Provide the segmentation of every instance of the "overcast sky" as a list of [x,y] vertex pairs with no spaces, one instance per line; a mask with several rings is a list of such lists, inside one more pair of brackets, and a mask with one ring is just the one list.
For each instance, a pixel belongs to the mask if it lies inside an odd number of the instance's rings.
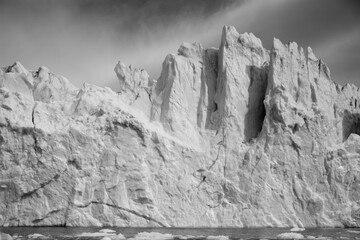
[[318,57],[323,59],[330,68],[333,80],[342,84],[349,82],[360,85],[360,0],[262,0],[240,1],[206,0],[62,0],[0,0],[0,66],[8,66],[18,59],[27,69],[36,69],[40,66],[47,66],[53,72],[63,75],[80,87],[84,82],[116,88],[117,82],[113,69],[118,60],[147,70],[152,78],[157,79],[160,74],[162,61],[168,53],[176,53],[181,42],[200,42],[205,47],[219,47],[221,33],[223,25],[234,25],[239,33],[252,32],[262,40],[264,46],[270,50],[273,37],[277,37],[283,42],[295,41],[302,47],[311,46]]

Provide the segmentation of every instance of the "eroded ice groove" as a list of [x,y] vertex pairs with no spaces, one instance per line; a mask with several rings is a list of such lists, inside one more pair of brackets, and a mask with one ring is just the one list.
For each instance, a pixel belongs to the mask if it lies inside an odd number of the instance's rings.
[[264,49],[260,40],[250,33],[239,34],[233,27],[225,26],[219,48],[204,49],[200,43],[183,43],[176,53],[166,56],[160,78],[154,81],[144,70],[118,63],[115,67],[121,89],[118,94],[110,89],[85,84],[80,90],[73,86],[70,81],[44,67],[34,71],[27,70],[18,62],[0,70],[0,226],[133,226],[262,227],[309,227],[360,226],[360,155],[359,142],[360,90],[354,85],[341,86],[331,81],[330,72],[324,62],[316,57],[310,47],[305,50],[294,43],[284,44],[275,38],[271,51]]
[[264,99],[267,86],[267,76],[269,60],[269,54],[267,50],[262,47],[261,40],[257,38],[251,33],[245,33],[241,35],[236,31],[234,27],[224,27],[219,54],[218,79],[217,85],[216,100],[219,109],[217,113],[222,121],[226,121],[229,126],[234,137],[241,142],[247,142],[253,138],[256,138],[261,131],[265,114]]

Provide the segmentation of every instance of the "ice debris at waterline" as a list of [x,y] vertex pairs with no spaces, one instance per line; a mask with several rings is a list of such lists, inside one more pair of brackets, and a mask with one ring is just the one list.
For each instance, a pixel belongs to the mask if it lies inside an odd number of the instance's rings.
[[69,80],[42,67],[37,71],[28,71],[18,62],[0,71],[0,226],[92,226],[233,227],[360,227],[360,89],[350,83],[342,87],[331,80],[329,69],[321,59],[316,58],[310,47],[304,50],[295,43],[283,44],[276,38],[270,51],[262,47],[261,40],[250,33],[239,34],[234,27],[225,26],[223,30],[220,48],[205,49],[199,44],[183,43],[177,53],[166,55],[160,77],[154,81],[145,71],[118,63],[115,68],[122,90],[117,93],[110,89],[87,84],[79,90]]
[[[307,231],[306,235],[302,234],[289,232],[285,229],[279,228],[257,228],[255,229],[233,228],[220,231],[227,234],[223,235],[212,235],[206,234],[205,228],[198,229],[194,231],[195,228],[161,228],[165,231],[161,233],[152,228],[155,231],[151,231],[147,232],[144,227],[139,233],[133,230],[137,228],[121,228],[122,234],[118,231],[108,232],[104,232],[100,231],[96,232],[90,232],[78,234],[70,233],[75,228],[68,228],[61,234],[53,228],[34,228],[33,233],[11,230],[18,233],[12,234],[0,233],[0,240],[50,240],[54,239],[61,240],[124,240],[205,240],[222,240],[269,239],[311,239],[324,240],[351,239],[358,240],[360,239],[359,235],[347,233],[352,230],[346,230],[342,228],[333,228],[329,229],[313,228]],[[47,233],[46,234],[34,233],[36,229]],[[207,228],[214,233],[214,228]],[[11,229],[5,227],[5,231]],[[86,229],[91,231],[91,227]],[[129,229],[133,233],[129,234]],[[16,228],[19,230],[25,228]]]

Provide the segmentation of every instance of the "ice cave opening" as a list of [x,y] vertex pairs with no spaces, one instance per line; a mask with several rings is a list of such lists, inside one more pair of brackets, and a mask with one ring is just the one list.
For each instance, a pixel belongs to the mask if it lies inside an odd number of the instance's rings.
[[342,120],[343,134],[343,141],[346,141],[350,135],[350,134],[354,133],[355,134],[360,135],[360,113],[353,113],[347,110],[345,110],[344,113],[343,122]]

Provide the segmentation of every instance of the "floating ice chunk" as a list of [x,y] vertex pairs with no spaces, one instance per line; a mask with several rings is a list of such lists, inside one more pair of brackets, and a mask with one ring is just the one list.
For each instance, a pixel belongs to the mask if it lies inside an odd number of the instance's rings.
[[173,239],[173,235],[171,234],[165,234],[154,232],[140,232],[134,236],[134,239],[139,240],[150,240],[148,239],[155,240],[168,240]]
[[102,229],[98,231],[101,233],[114,233],[115,235],[116,231],[115,230],[109,229]]
[[284,233],[277,235],[277,238],[280,239],[303,239],[304,237],[303,235],[298,233],[294,233],[290,232],[291,233]]
[[27,236],[29,239],[45,238],[47,237],[41,234],[35,233],[33,234],[31,234]]
[[8,234],[0,232],[0,239],[3,240],[13,240],[13,237]]
[[295,227],[289,230],[292,232],[296,232],[303,231],[306,229],[304,228],[299,227]]
[[106,236],[101,239],[102,240],[112,240],[110,237]]
[[126,237],[120,233],[115,237],[112,237],[113,240],[121,240],[126,239]]
[[111,236],[115,236],[115,233],[99,232],[83,232],[85,233],[81,233],[81,234],[77,236],[80,237],[100,237]]
[[209,236],[205,239],[210,240],[229,240],[229,237],[227,236],[220,235],[218,236]]

